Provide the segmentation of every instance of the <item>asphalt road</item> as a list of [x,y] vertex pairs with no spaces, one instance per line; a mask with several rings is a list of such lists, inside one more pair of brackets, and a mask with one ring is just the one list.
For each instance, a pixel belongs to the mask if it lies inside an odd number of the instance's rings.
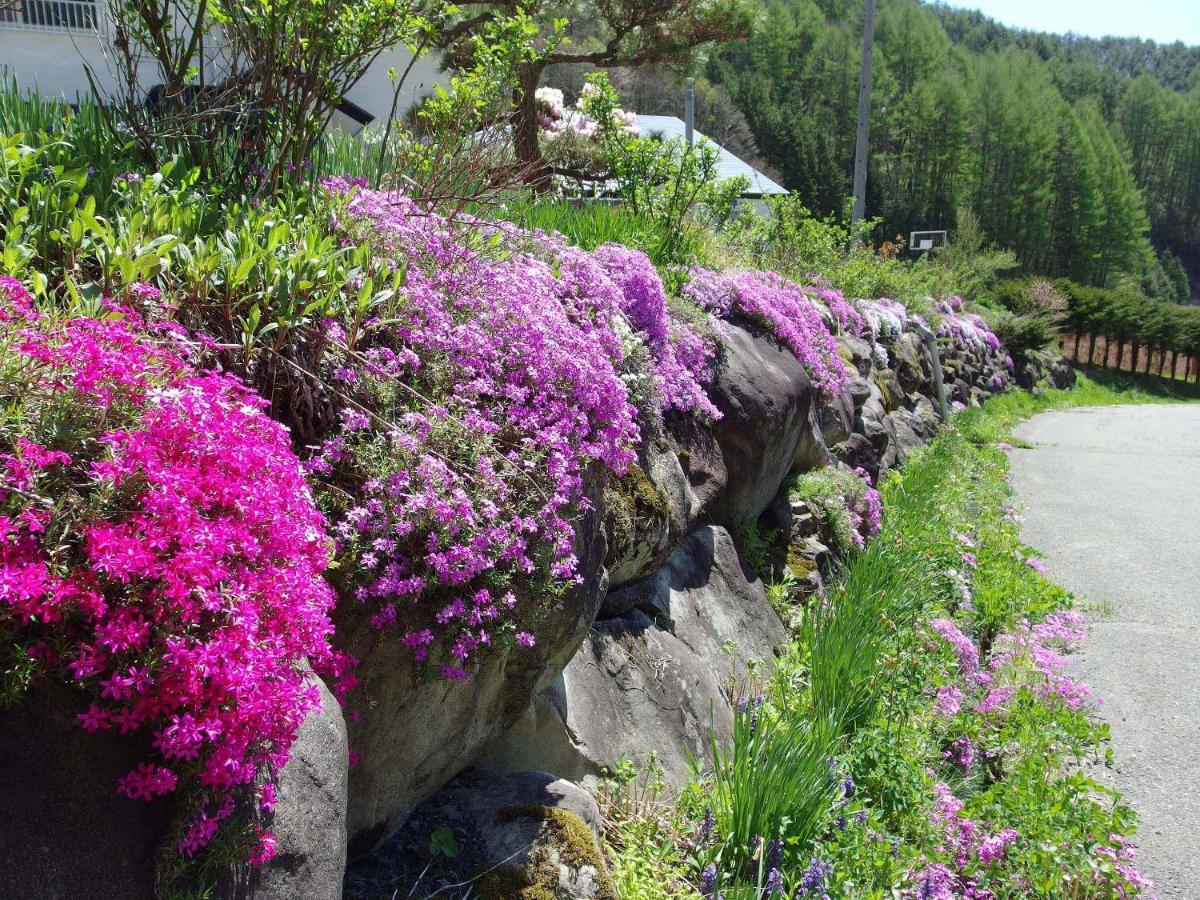
[[1114,767],[1099,767],[1092,775],[1120,790],[1141,817],[1139,865],[1157,884],[1159,897],[1200,898],[1200,405],[1155,405],[1081,409],[1043,414],[1022,425],[1017,435],[1033,448],[1012,451],[1012,482],[1025,511],[1024,540],[1045,555],[1049,575],[1093,608],[1090,641],[1076,665],[1084,680],[1105,700],[1099,713],[1111,725]]

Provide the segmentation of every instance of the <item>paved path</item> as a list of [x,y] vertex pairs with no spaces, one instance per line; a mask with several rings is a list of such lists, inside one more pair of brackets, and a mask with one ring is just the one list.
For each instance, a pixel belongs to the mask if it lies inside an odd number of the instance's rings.
[[1099,610],[1091,629],[1091,640],[1078,665],[1081,676],[1106,700],[1100,713],[1111,725],[1115,766],[1096,775],[1122,792],[1141,817],[1139,864],[1158,884],[1159,897],[1200,898],[1200,405],[1158,405],[1081,409],[1043,414],[1024,424],[1017,433],[1033,449],[1012,452],[1013,485],[1025,509],[1024,539],[1045,554],[1050,576]]

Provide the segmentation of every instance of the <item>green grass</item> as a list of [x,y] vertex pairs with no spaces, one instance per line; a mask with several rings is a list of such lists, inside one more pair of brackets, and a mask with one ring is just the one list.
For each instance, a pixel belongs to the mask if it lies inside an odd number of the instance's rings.
[[1036,393],[1025,391],[1014,391],[994,397],[981,409],[966,410],[958,415],[956,423],[977,442],[1011,440],[1011,431],[1018,423],[1042,412],[1064,408],[1157,403],[1183,403],[1200,401],[1200,386],[1145,375],[1101,369],[1082,369],[1077,386],[1071,390],[1048,390]]
[[491,210],[491,214],[525,228],[561,233],[571,244],[591,251],[606,243],[620,243],[629,246],[642,246],[652,233],[651,223],[643,217],[636,215],[620,204],[605,202],[578,202],[566,200],[527,200],[513,202],[502,208]]
[[[1078,771],[1086,758],[1101,758],[1108,731],[1089,714],[1033,692],[1039,674],[1020,661],[1005,676],[1024,686],[1002,714],[973,713],[984,687],[950,720],[931,713],[933,689],[958,679],[956,657],[927,625],[934,617],[952,618],[987,656],[999,637],[1072,604],[1071,596],[1025,564],[1032,551],[1021,544],[1007,481],[1007,455],[999,446],[1022,419],[1050,408],[1196,400],[1195,393],[1157,379],[1100,372],[1083,378],[1075,391],[1012,392],[957,416],[954,423],[882,485],[885,507],[883,532],[865,551],[851,558],[824,603],[815,597],[797,611],[794,643],[763,690],[763,700],[737,714],[733,742],[713,747],[717,765],[691,786],[675,809],[655,816],[672,822],[671,880],[679,880],[681,859],[689,860],[691,883],[699,888],[704,867],[716,866],[719,888],[728,900],[765,897],[764,853],[755,838],[784,840],[784,881],[790,897],[814,857],[830,863],[835,874],[826,888],[831,897],[886,897],[914,886],[914,872],[934,861],[956,864],[933,817],[934,781],[944,782],[965,805],[961,814],[993,830],[1014,827],[1021,835],[999,864],[967,863],[997,897],[1115,897],[1136,892],[1096,847],[1118,848],[1108,835],[1133,833],[1137,822],[1129,808]],[[626,896],[657,896],[654,861],[628,837],[633,827],[626,819],[621,847],[611,852]],[[965,737],[993,755],[970,773],[957,772],[945,756],[952,741]],[[716,817],[716,840],[699,840],[699,822],[710,808]],[[846,773],[859,783],[853,798],[840,798],[837,782]],[[978,568],[967,578],[963,534],[972,541]],[[838,825],[859,813],[867,825]]]

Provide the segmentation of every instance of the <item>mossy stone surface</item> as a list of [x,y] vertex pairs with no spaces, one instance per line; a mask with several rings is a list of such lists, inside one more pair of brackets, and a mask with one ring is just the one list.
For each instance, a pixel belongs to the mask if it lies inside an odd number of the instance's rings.
[[488,872],[478,883],[478,896],[484,900],[571,900],[576,897],[591,900],[619,900],[591,829],[579,816],[565,809],[529,804],[506,807],[497,814],[497,822],[512,823],[522,819],[539,823],[537,836],[524,863],[501,866]]

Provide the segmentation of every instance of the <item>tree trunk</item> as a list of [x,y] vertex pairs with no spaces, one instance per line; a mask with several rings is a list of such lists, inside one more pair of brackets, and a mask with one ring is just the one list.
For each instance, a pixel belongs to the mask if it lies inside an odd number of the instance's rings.
[[524,180],[536,191],[541,192],[550,188],[550,173],[540,149],[538,120],[535,94],[545,65],[539,63],[522,66],[518,78],[514,127],[514,152],[522,168]]
[[1176,348],[1172,350],[1170,369],[1170,377],[1174,380],[1177,376],[1177,368],[1179,352]]
[[[1138,341],[1134,340],[1132,344],[1131,360],[1130,371],[1136,373],[1138,370],[1139,358],[1141,347]],[[1123,363],[1123,355],[1119,366],[1120,367]]]
[[1076,330],[1073,333],[1073,341],[1072,354],[1071,358],[1073,362],[1079,362],[1080,346],[1082,335],[1080,331]]
[[1096,335],[1094,331],[1089,334],[1089,345],[1087,363],[1089,366],[1093,365],[1096,346]]
[[1162,377],[1166,367],[1167,354],[1165,350],[1159,350],[1157,372],[1157,377]]
[[1116,346],[1116,360],[1115,367],[1119,370],[1123,370],[1123,360],[1125,348],[1125,343],[1124,339],[1118,339]]

